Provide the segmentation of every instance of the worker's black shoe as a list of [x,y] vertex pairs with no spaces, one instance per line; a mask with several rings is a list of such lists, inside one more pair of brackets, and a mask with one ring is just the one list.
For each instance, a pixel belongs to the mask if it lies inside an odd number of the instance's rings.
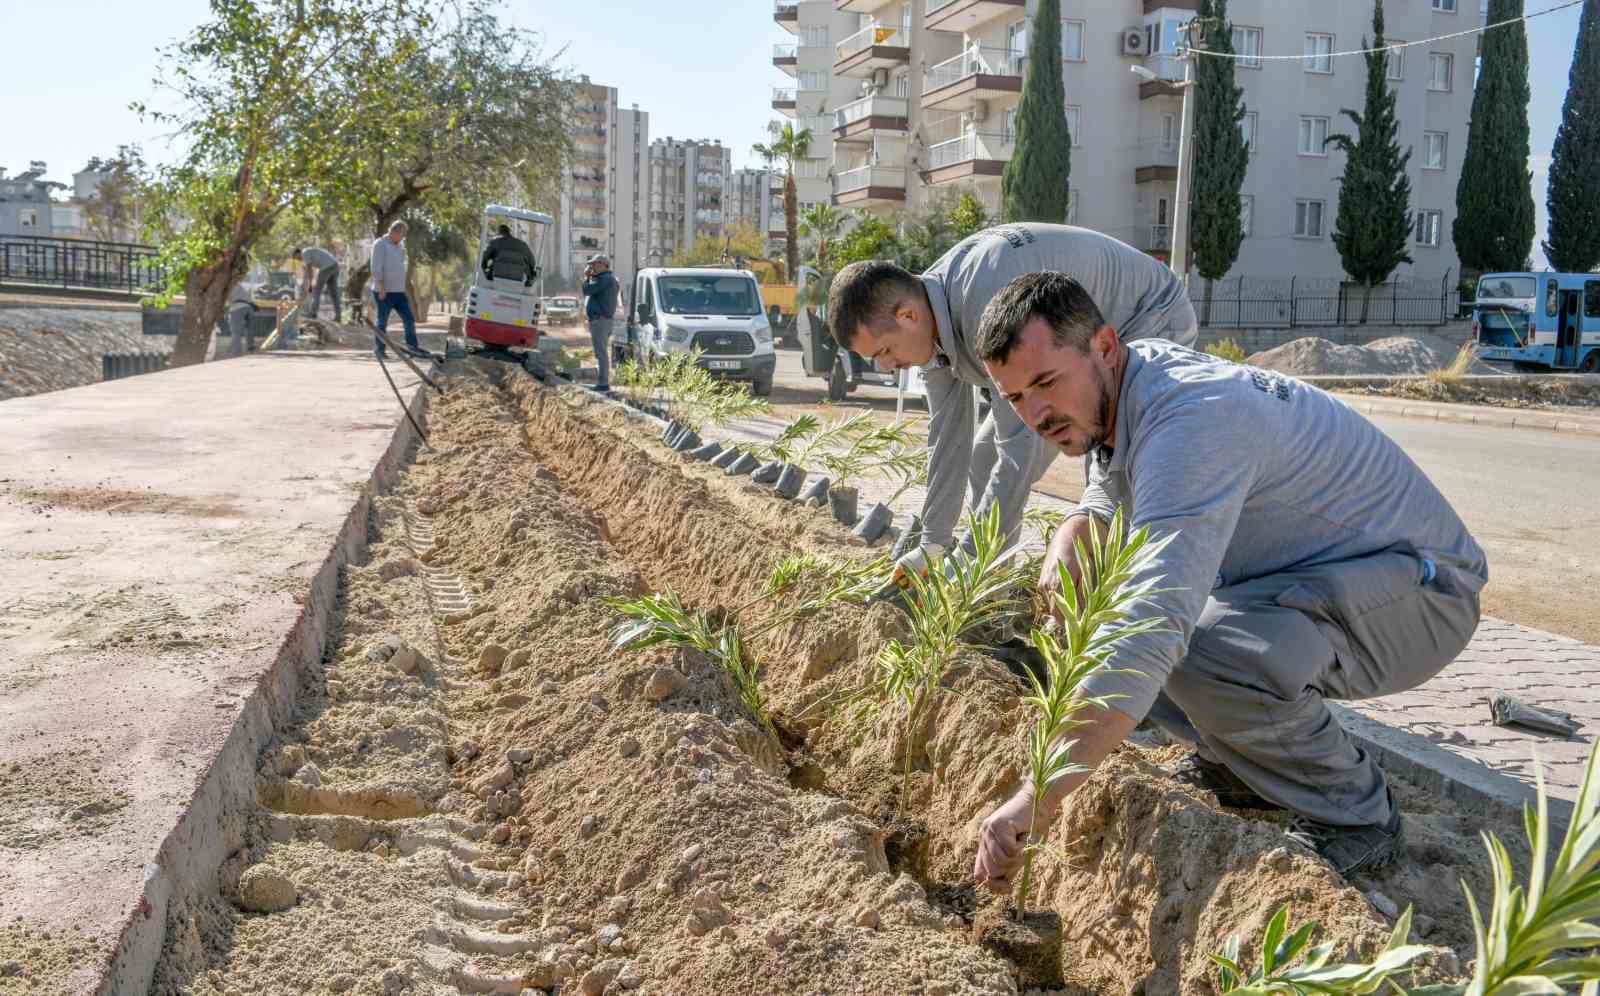
[[1348,877],[1354,874],[1376,871],[1391,863],[1401,853],[1403,845],[1402,821],[1398,808],[1394,808],[1389,824],[1346,827],[1325,825],[1300,816],[1295,819],[1287,832],[1290,838],[1310,848],[1330,863],[1341,876]]
[[1179,782],[1195,788],[1213,793],[1222,807],[1255,810],[1278,810],[1282,807],[1263,798],[1245,783],[1225,765],[1209,761],[1194,753],[1185,758],[1174,770],[1174,776]]

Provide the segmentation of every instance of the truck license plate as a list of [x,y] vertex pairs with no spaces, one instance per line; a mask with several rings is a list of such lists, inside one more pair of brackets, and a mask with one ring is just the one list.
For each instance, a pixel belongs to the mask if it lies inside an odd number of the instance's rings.
[[739,369],[741,365],[739,361],[735,360],[709,360],[707,368],[715,370],[735,370]]

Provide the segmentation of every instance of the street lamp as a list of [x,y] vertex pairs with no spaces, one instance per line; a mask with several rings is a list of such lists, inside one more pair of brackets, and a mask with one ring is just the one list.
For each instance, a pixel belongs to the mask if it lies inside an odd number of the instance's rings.
[[[1175,57],[1184,63],[1185,78],[1181,82],[1166,80],[1142,64],[1129,67],[1135,75],[1148,82],[1163,82],[1182,91],[1182,112],[1179,142],[1176,202],[1170,267],[1187,286],[1189,246],[1189,187],[1192,182],[1191,141],[1194,113],[1192,95],[1196,82],[1193,78],[1193,60],[1185,44],[1178,48]],[[1184,31],[1187,36],[1189,25],[1185,23]]]

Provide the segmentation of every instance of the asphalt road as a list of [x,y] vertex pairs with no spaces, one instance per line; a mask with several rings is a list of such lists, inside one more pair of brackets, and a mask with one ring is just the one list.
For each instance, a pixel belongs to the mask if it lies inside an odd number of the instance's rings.
[[[1600,439],[1535,430],[1472,426],[1393,416],[1374,416],[1372,420],[1411,455],[1458,510],[1489,556],[1491,578],[1483,602],[1484,613],[1600,646],[1600,445]],[[867,408],[893,416],[895,391],[864,386],[839,405],[825,405],[825,382],[804,377],[797,351],[780,350],[772,402],[779,415],[810,411],[826,417]],[[1044,491],[1074,500],[1082,487],[1078,461],[1057,460],[1039,487]],[[906,416],[919,420],[926,414],[924,405],[908,401]]]

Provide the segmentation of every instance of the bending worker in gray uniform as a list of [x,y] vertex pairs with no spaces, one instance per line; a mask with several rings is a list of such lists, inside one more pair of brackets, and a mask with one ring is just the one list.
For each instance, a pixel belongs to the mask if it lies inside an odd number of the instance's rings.
[[292,257],[303,264],[302,297],[311,296],[312,300],[308,318],[318,318],[323,291],[327,290],[331,299],[336,322],[342,323],[342,309],[338,279],[340,268],[337,259],[328,250],[318,247],[309,247],[294,250]]
[[901,570],[921,571],[949,546],[970,486],[972,508],[983,515],[998,501],[1003,535],[1013,536],[1018,528],[1029,492],[1058,452],[1024,424],[998,393],[982,426],[976,426],[973,386],[994,388],[975,351],[980,317],[991,298],[1017,276],[1045,269],[1074,273],[1105,306],[1116,324],[1130,338],[1158,337],[1193,344],[1197,320],[1182,285],[1171,271],[1150,256],[1100,233],[1077,227],[1029,223],[990,228],[961,241],[919,278],[891,262],[856,262],[839,271],[830,288],[828,322],[838,343],[890,370],[913,366],[924,367],[931,417],[929,431],[929,478],[923,514],[923,547],[902,558]]
[[[1479,594],[1488,577],[1485,554],[1448,502],[1398,445],[1344,403],[1304,382],[1154,340],[1124,344],[1082,285],[1063,273],[1021,277],[992,300],[975,345],[1004,396],[1030,425],[1068,455],[1093,453],[1093,473],[1079,508],[1053,538],[1045,570],[1057,579],[1056,562],[1079,579],[1075,542],[1105,528],[1118,506],[1131,526],[1173,539],[1134,583],[1158,579],[1163,592],[1134,604],[1130,619],[1160,618],[1162,629],[1128,638],[1115,653],[1114,670],[1090,677],[1082,694],[1110,698],[1109,708],[1087,708],[1088,725],[1074,731],[1073,760],[1094,769],[1146,715],[1198,751],[1179,766],[1179,779],[1215,793],[1224,806],[1289,809],[1299,818],[1290,833],[1345,875],[1384,864],[1397,853],[1402,819],[1376,760],[1345,733],[1324,700],[1378,698],[1419,686],[1446,667],[1467,644],[1479,620]],[[1009,889],[1032,813],[1027,786],[988,817],[980,834],[974,877],[999,892]],[[1050,786],[1038,824],[1047,830],[1062,800],[1088,776],[1073,774]]]

